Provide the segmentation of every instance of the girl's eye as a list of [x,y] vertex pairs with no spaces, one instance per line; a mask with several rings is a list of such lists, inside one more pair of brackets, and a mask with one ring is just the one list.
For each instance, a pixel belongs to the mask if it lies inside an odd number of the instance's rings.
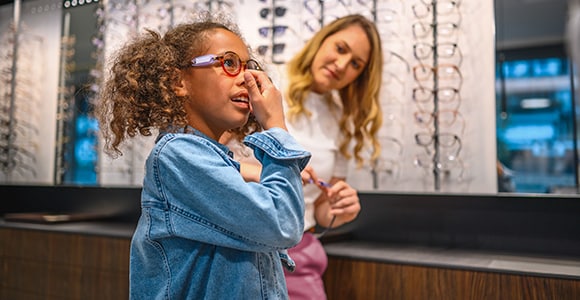
[[352,60],[351,63],[351,64],[353,67],[353,68],[357,70],[361,68],[361,66],[356,60]]
[[224,59],[223,63],[224,65],[225,66],[229,68],[234,68],[236,65],[236,63],[234,59]]
[[336,48],[337,52],[341,54],[346,53],[346,51],[345,47],[341,46],[343,45],[337,44]]

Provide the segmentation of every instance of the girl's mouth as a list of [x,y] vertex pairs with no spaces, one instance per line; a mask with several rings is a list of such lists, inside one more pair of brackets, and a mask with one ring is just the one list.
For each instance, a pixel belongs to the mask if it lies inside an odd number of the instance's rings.
[[249,99],[244,97],[240,97],[231,99],[233,102],[244,103],[248,103],[249,105]]

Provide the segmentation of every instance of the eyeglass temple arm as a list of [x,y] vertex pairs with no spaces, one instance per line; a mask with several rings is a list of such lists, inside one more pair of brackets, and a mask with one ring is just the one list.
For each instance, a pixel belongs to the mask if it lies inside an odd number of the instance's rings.
[[211,65],[215,62],[217,57],[215,55],[209,54],[207,55],[205,55],[197,57],[193,59],[192,58],[191,65],[194,66],[207,66]]

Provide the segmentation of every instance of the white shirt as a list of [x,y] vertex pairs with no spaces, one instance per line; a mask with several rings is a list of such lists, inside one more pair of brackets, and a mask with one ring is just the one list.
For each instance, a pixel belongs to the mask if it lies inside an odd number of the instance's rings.
[[[309,163],[320,180],[328,181],[333,177],[341,177],[346,178],[348,166],[348,160],[339,152],[339,145],[342,139],[342,133],[339,127],[339,119],[342,113],[342,106],[337,93],[333,93],[333,103],[336,109],[331,109],[322,95],[311,92],[305,101],[304,106],[312,115],[309,117],[303,114],[295,117],[294,119],[286,118],[287,126],[290,133],[307,151],[311,152],[312,156]],[[304,188],[305,205],[306,209],[305,214],[305,230],[306,230],[316,225],[314,213],[314,203],[322,191],[315,184],[306,184]]]
[[[286,121],[289,132],[304,148],[312,154],[309,164],[317,175],[319,179],[327,182],[333,177],[346,178],[348,169],[348,160],[340,153],[339,145],[342,140],[342,133],[339,127],[339,122],[343,107],[337,91],[333,91],[332,95],[333,111],[329,106],[323,95],[310,92],[305,100],[304,107],[310,112],[311,116],[301,114],[292,118],[286,117]],[[305,230],[316,225],[314,203],[322,191],[315,184],[306,184],[304,188],[305,212]],[[250,149],[231,140],[227,145],[234,154],[235,158],[241,162],[259,164],[252,154]],[[288,111],[286,101],[283,108]]]

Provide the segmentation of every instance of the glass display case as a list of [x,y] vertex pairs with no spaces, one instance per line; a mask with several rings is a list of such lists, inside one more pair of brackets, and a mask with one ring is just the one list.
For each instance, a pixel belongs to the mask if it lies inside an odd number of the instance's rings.
[[505,180],[511,180],[513,184],[504,186],[503,192],[559,193],[577,193],[577,149],[574,86],[571,64],[563,46],[556,45],[534,49],[499,51],[496,71],[497,117],[498,170]]

